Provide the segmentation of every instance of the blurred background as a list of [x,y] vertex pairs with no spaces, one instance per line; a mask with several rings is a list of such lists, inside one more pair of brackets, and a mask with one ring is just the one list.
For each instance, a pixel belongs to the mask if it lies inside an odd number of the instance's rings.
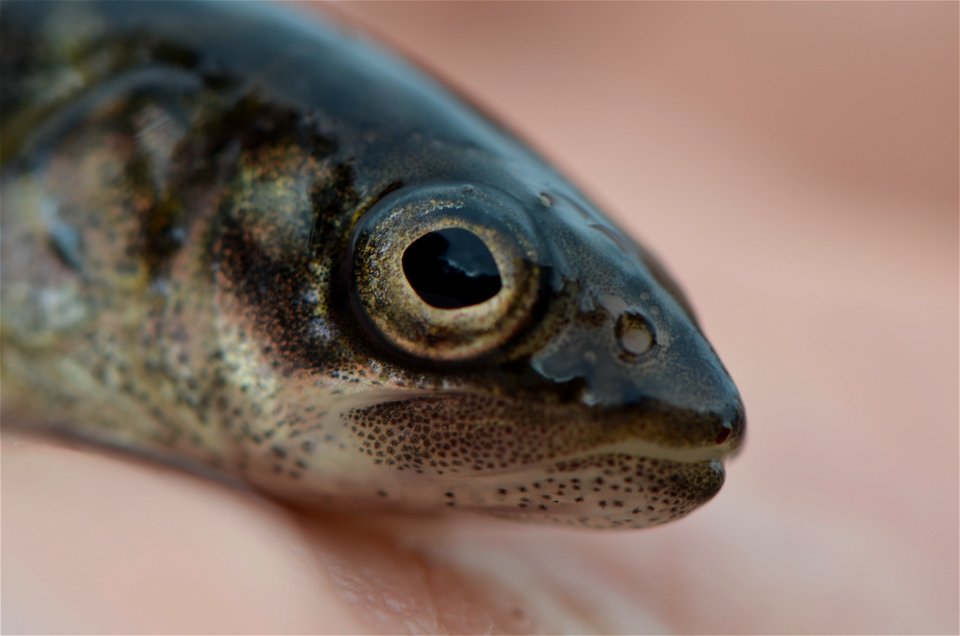
[[[336,4],[335,13],[406,52],[481,103],[553,160],[618,221],[662,257],[689,294],[712,341],[742,390],[748,413],[748,444],[729,469],[727,487],[708,508],[664,529],[613,537],[611,551],[676,552],[630,580],[638,598],[668,604],[678,578],[698,576],[696,564],[717,550],[730,550],[729,569],[702,574],[704,594],[687,604],[673,630],[711,632],[957,632],[958,584],[958,107],[958,3],[366,3]],[[761,618],[753,603],[773,586],[785,607]],[[687,535],[689,550],[674,549],[676,534]]]
[[329,13],[407,53],[472,97],[554,161],[617,221],[661,257],[691,297],[702,324],[742,391],[749,419],[746,448],[728,466],[727,484],[716,499],[681,521],[637,532],[588,532],[459,516],[395,521],[378,511],[352,518],[323,511],[292,511],[256,495],[130,458],[3,434],[3,632],[15,633],[958,633],[960,367],[958,192],[960,9],[959,3],[318,3],[303,10]]

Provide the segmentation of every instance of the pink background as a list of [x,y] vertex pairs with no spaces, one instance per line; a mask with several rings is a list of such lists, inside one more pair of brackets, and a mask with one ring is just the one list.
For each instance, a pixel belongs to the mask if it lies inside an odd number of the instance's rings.
[[421,524],[291,513],[271,504],[153,467],[25,442],[4,443],[4,630],[431,632],[508,631],[774,633],[958,632],[958,166],[958,7],[957,3],[430,4],[324,4],[409,53],[477,99],[555,161],[627,229],[662,256],[692,298],[709,336],[743,391],[749,423],[747,447],[729,466],[727,486],[713,502],[683,521],[641,532],[596,534],[462,519]]

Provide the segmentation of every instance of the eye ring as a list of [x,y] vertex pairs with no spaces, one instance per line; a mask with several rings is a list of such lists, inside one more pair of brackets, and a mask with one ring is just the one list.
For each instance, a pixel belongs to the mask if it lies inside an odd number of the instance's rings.
[[[359,220],[351,242],[351,302],[362,320],[374,334],[402,352],[432,362],[457,362],[493,355],[529,324],[539,294],[541,273],[539,251],[524,208],[512,197],[495,189],[477,184],[423,184],[396,190],[377,203]],[[476,288],[462,290],[462,298],[445,303],[432,296],[425,279],[438,275],[428,272],[415,275],[408,254],[413,248],[421,266],[451,264],[455,278],[443,282],[448,289],[462,283]],[[437,236],[450,244],[424,247],[424,241],[436,241]],[[483,274],[471,277],[474,268]],[[498,276],[498,286],[490,279]]]

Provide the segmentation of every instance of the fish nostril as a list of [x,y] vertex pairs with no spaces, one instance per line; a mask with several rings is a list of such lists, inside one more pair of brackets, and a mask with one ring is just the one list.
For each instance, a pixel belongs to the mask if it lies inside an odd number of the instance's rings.
[[619,316],[615,327],[617,340],[624,352],[632,356],[641,356],[652,348],[654,344],[654,338],[652,329],[644,318],[634,313],[624,313]]

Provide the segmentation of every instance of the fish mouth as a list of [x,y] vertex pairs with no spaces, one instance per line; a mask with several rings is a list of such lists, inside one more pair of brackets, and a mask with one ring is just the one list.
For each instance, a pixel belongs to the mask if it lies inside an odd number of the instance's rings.
[[457,494],[459,505],[475,512],[507,518],[599,529],[637,528],[658,525],[684,516],[711,500],[720,490],[725,480],[723,460],[737,452],[743,442],[745,425],[743,409],[738,400],[725,414],[690,412],[654,403],[595,414],[588,419],[600,431],[608,436],[605,441],[551,457],[541,462],[493,474],[475,474],[447,492]]
[[[592,448],[589,454],[602,455],[624,455],[649,458],[679,463],[698,463],[714,461],[722,461],[737,451],[725,446],[717,446],[673,447],[637,439],[631,439]],[[559,462],[580,457],[582,452],[565,458],[560,458]]]
[[306,436],[319,461],[315,469],[308,463],[296,482],[301,491],[290,495],[290,481],[283,482],[266,468],[257,483],[268,492],[284,488],[287,497],[306,500],[321,499],[326,504],[391,506],[403,510],[431,511],[455,509],[520,520],[595,528],[636,528],[659,524],[685,515],[714,497],[726,478],[722,461],[737,449],[744,435],[742,408],[736,407],[726,414],[689,412],[652,402],[613,409],[598,409],[577,404],[543,403],[475,392],[410,391],[362,392],[342,396],[329,406],[317,428],[303,431],[296,437],[299,446]]
[[544,467],[590,455],[640,457],[677,463],[719,462],[735,453],[744,438],[745,420],[740,400],[732,401],[724,413],[704,412],[678,408],[653,400],[616,408],[587,407],[581,404],[554,404],[466,391],[420,391],[399,395],[356,395],[337,410],[360,449],[378,464],[416,472],[455,475],[501,474]]
[[595,415],[592,419],[611,422],[617,433],[614,440],[596,448],[597,452],[621,452],[677,462],[688,462],[719,461],[736,454],[743,444],[746,427],[745,413],[740,398],[734,398],[723,409],[702,411],[688,408],[680,408],[658,400],[643,400],[628,406],[611,409]]

